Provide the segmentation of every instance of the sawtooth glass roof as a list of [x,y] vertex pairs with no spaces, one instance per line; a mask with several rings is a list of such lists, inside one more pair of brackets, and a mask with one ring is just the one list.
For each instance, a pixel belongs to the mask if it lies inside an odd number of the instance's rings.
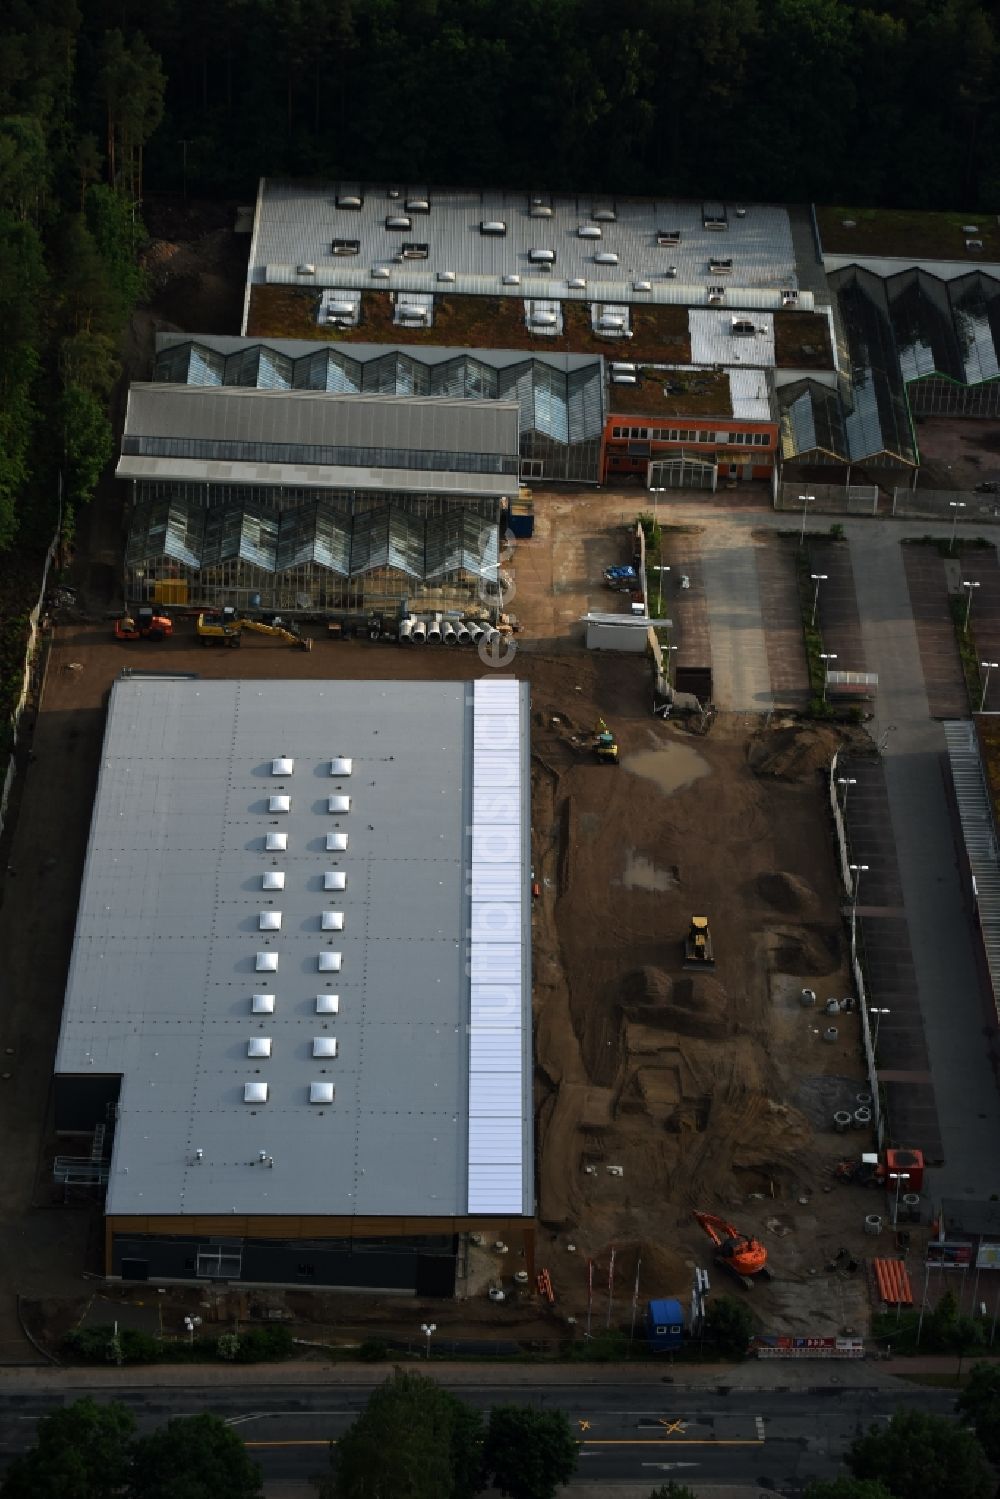
[[329,500],[309,500],[280,512],[248,502],[204,509],[195,500],[155,500],[139,504],[133,514],[125,561],[133,569],[166,557],[198,571],[238,560],[270,573],[280,573],[311,563],[341,577],[356,577],[384,566],[429,582],[461,570],[494,578],[497,564],[497,525],[457,504],[443,516],[419,517],[392,502],[353,514]]
[[[123,679],[112,691],[56,1062],[57,1077],[122,1077],[106,1208],[108,1215],[238,1214],[436,1217],[532,1213],[528,686],[495,673],[476,683]],[[276,868],[285,875],[281,891],[262,891],[262,874]],[[328,851],[327,833],[350,829],[347,850]],[[281,908],[281,929],[260,930],[259,914]],[[344,914],[342,930],[324,931],[322,917],[328,909]],[[276,820],[288,841],[280,851],[265,847]],[[324,888],[331,868],[348,874],[344,889]],[[349,792],[349,810],[331,813],[328,799]],[[269,1055],[252,1055],[250,1043],[269,1040]],[[274,796],[287,798],[288,811],[268,812]],[[279,960],[261,976],[258,957]]]
[[208,360],[217,361],[222,385],[249,384],[249,372],[268,369],[281,360],[291,382],[288,388],[399,396],[418,395],[470,401],[518,401],[520,431],[540,431],[559,443],[580,442],[600,436],[602,428],[602,365],[599,359],[575,356],[525,358],[524,353],[481,352],[475,355],[453,350],[386,348],[375,345],[314,346],[293,341],[267,342],[226,339],[165,344],[161,337],[154,374],[158,382],[202,384],[197,377]]

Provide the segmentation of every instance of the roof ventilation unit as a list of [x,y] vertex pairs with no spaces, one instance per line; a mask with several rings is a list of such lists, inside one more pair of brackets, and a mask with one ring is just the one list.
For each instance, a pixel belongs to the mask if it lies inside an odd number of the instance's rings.
[[335,256],[350,256],[360,253],[360,239],[336,237],[331,241],[331,253]]
[[387,231],[407,231],[412,229],[412,220],[408,215],[402,214],[388,214],[385,219],[385,227]]
[[268,809],[270,813],[286,813],[290,812],[291,806],[291,799],[289,795],[278,794],[269,796]]
[[264,1082],[246,1082],[244,1086],[243,1101],[247,1104],[257,1104],[266,1103],[268,1096],[268,1084]]
[[554,263],[556,259],[556,254],[554,250],[542,248],[533,248],[529,250],[529,259],[533,264],[538,265],[545,264],[550,265]]
[[335,994],[320,994],[316,996],[316,1014],[339,1014],[339,995]]
[[255,971],[260,972],[275,972],[278,968],[278,953],[267,951],[258,951],[256,954]]
[[635,374],[637,371],[637,364],[629,362],[620,362],[616,361],[611,364],[611,371],[613,375]]
[[280,890],[284,889],[285,881],[285,874],[281,871],[265,871],[262,876],[262,888],[265,890]]
[[328,832],[326,835],[326,847],[327,851],[347,851],[349,836],[346,832]]
[[337,870],[332,870],[324,872],[324,889],[328,891],[341,891],[347,888],[347,875],[345,871]]
[[344,913],[340,911],[325,911],[321,913],[321,929],[325,931],[342,931],[344,928]]
[[633,283],[633,290],[640,292],[647,292],[652,290],[652,285],[650,281],[646,280],[638,280]]
[[721,305],[725,297],[725,287],[716,285],[707,287],[708,301],[710,305]]
[[584,239],[600,239],[602,236],[602,230],[598,224],[583,224],[578,227],[577,233],[579,238]]
[[291,775],[294,770],[294,759],[290,757],[278,757],[272,760],[272,768],[271,772],[273,776],[284,776]]
[[679,245],[681,241],[681,233],[680,229],[658,229],[656,233],[656,242],[659,247],[670,247]]
[[636,387],[639,383],[638,376],[634,374],[618,374],[612,373],[611,379],[611,383],[616,386],[625,386]]
[[457,279],[455,271],[444,270],[437,272],[436,278],[439,283],[454,283]]
[[485,220],[480,222],[480,233],[484,236],[505,236],[507,232],[507,226],[505,222],[500,220]]
[[592,215],[593,219],[598,223],[615,222],[617,217],[615,208],[609,205],[602,205],[594,208]]
[[314,264],[310,263],[302,263],[297,266],[296,271],[297,275],[306,276],[315,275],[316,268]]
[[336,1037],[313,1037],[312,1052],[314,1058],[329,1057],[336,1057],[338,1052],[338,1045]]
[[585,278],[581,277],[573,277],[566,282],[569,289],[577,289],[582,290],[586,288],[587,283]]
[[536,326],[548,328],[556,326],[558,319],[556,313],[546,310],[532,312],[531,319],[532,324]]
[[338,209],[359,210],[363,205],[364,199],[360,193],[351,191],[346,191],[335,195],[335,204]]
[[717,231],[724,231],[728,229],[728,218],[724,204],[705,204],[703,208],[703,226],[706,230]]
[[258,1058],[267,1058],[271,1057],[272,1039],[267,1037],[255,1037],[248,1040],[247,1057]]
[[333,1104],[335,1097],[335,1088],[333,1084],[325,1081],[318,1080],[310,1082],[309,1097],[310,1104]]
[[668,279],[673,279],[677,277],[678,269],[676,265],[669,265],[664,272],[664,277]]
[[553,215],[553,209],[551,203],[539,196],[535,196],[531,198],[529,205],[529,216],[533,218],[551,218]]
[[259,912],[259,930],[264,931],[276,931],[281,929],[282,921],[282,915],[280,911]]
[[710,257],[708,264],[709,272],[713,274],[731,274],[733,269],[733,262],[732,258],[728,258]]
[[735,217],[742,219],[747,216],[747,211],[746,207],[740,206],[735,208]]
[[429,214],[431,206],[429,199],[425,194],[418,194],[406,198],[405,205],[407,212],[412,213],[416,213]]
[[517,286],[520,285],[520,275],[515,273],[508,273],[503,275],[502,280],[503,285]]
[[350,811],[351,800],[350,796],[342,794],[335,794],[328,797],[328,811],[332,814],[344,814]]
[[754,336],[757,330],[755,325],[751,319],[745,317],[733,316],[731,324],[732,335],[741,337]]
[[342,965],[342,954],[339,952],[323,952],[318,955],[318,967],[319,971],[330,972],[340,972]]
[[782,306],[786,308],[795,306],[798,302],[798,290],[793,288],[789,288],[781,290],[781,296]]
[[617,266],[619,262],[619,256],[614,252],[606,251],[602,251],[594,254],[594,262],[599,265]]
[[252,997],[252,1014],[270,1014],[274,1013],[275,1007],[275,996],[272,994],[254,994]]
[[625,328],[625,319],[623,315],[612,313],[604,313],[599,316],[598,321],[598,328],[604,331],[619,331]]
[[401,254],[404,260],[411,259],[425,259],[429,258],[429,246],[428,242],[404,242],[401,248]]
[[376,266],[371,269],[371,277],[377,279],[389,279],[391,274],[390,268],[386,266]]
[[268,832],[265,838],[265,849],[272,852],[279,851],[285,851],[288,846],[288,834],[279,832]]
[[330,763],[330,775],[335,777],[352,775],[353,765],[353,761],[351,757],[334,757]]

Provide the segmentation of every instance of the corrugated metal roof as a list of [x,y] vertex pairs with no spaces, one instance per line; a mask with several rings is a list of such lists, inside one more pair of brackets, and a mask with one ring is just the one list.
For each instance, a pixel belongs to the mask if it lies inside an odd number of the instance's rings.
[[173,384],[134,384],[130,387],[124,436],[238,441],[323,447],[331,446],[434,450],[516,456],[518,452],[517,412],[504,403],[341,395],[310,391],[268,391],[230,387],[198,389]]
[[[555,253],[554,276],[563,281],[575,278],[622,288],[604,300],[650,299],[650,293],[633,293],[636,279],[668,287],[667,269],[674,266],[677,280],[702,291],[718,278],[709,270],[710,257],[722,255],[733,260],[730,276],[734,288],[796,288],[796,261],[788,212],[781,207],[748,204],[744,217],[729,213],[726,231],[705,230],[702,204],[672,200],[619,199],[614,205],[614,221],[600,220],[601,239],[580,238],[579,226],[592,223],[598,205],[592,197],[548,197],[549,216],[532,216],[530,192],[431,191],[429,212],[413,216],[411,233],[387,230],[386,217],[402,211],[403,198],[389,199],[386,186],[355,184],[364,199],[361,209],[337,209],[338,184],[319,186],[264,178],[260,187],[250,281],[283,279],[300,284],[387,285],[370,274],[374,268],[390,269],[389,285],[432,290],[439,273],[455,273],[452,290],[537,296],[556,295],[551,277],[534,276],[532,288],[501,286],[502,275],[529,271],[531,250],[550,249]],[[397,259],[404,239],[428,244],[428,259],[416,262]],[[335,237],[360,240],[357,256],[334,257],[331,244]],[[669,246],[657,244],[657,230],[680,230],[680,242]],[[482,221],[503,222],[505,234],[480,234]],[[594,255],[616,253],[618,266],[600,265]],[[301,276],[298,266],[314,266],[314,272]]]
[[[474,1195],[477,1212],[532,1212],[529,923],[511,945],[513,960],[499,965],[504,996],[493,1025],[521,1036],[520,1068],[506,1039],[493,1051],[489,1077],[506,1079],[502,1098],[489,1086],[475,1112],[474,1167],[470,1167],[470,1029],[479,1013],[469,974],[469,862],[488,851],[467,831],[475,746],[485,740],[471,685],[332,681],[131,680],[113,687],[57,1056],[56,1073],[124,1074],[106,1207],[111,1214],[273,1213],[446,1216],[463,1213]],[[486,741],[517,774],[518,835],[503,868],[520,870],[520,901],[527,902],[528,692],[513,682],[503,703],[511,735]],[[295,760],[290,810],[279,817],[288,847],[273,855],[264,849],[276,755]],[[284,875],[281,931],[259,932],[260,874],[279,862]],[[351,810],[345,819],[326,811],[331,760],[342,753],[352,757]],[[281,958],[267,981],[274,1007],[254,1014],[256,951]],[[349,850],[329,853],[323,835],[341,820],[351,823]],[[324,893],[322,877],[332,862],[350,874],[346,889]],[[322,1110],[308,1101],[314,1082],[335,1083],[335,1101]],[[243,1102],[246,1082],[267,1083],[268,1097],[256,1110]],[[319,916],[328,907],[344,913],[343,931],[323,933]],[[337,1057],[313,1058],[314,1036],[337,1037]],[[271,1057],[247,1059],[248,1042],[259,1035],[273,1040]],[[319,954],[342,953],[340,972],[317,973]],[[340,997],[335,1015],[317,1012],[318,989]],[[489,1038],[477,1032],[476,1070],[489,1054]],[[479,1173],[482,1150],[500,1163],[497,1173]],[[260,1150],[275,1161],[265,1173],[252,1168]]]
[[1000,871],[994,822],[974,725],[970,720],[950,720],[943,723],[947,748],[965,847],[976,888],[976,908],[994,994],[1000,994]]
[[688,316],[692,364],[746,365],[756,367],[774,368],[775,351],[773,313],[758,312],[751,318],[736,319],[740,326],[751,326],[754,332],[735,334],[733,330],[734,316],[732,310],[703,310],[692,307]]

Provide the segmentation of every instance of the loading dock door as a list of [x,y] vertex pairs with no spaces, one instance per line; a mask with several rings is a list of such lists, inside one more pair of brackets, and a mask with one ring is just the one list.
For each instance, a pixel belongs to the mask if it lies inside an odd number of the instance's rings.
[[650,463],[648,469],[648,488],[685,488],[715,491],[717,486],[718,468],[714,460],[708,460],[693,454],[680,453],[668,458],[660,458]]

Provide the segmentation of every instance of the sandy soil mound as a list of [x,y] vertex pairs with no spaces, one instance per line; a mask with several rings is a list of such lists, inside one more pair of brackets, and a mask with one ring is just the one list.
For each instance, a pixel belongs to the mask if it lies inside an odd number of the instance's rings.
[[765,903],[783,914],[801,916],[810,916],[816,911],[818,903],[814,892],[801,878],[785,872],[759,874],[755,882],[756,892]]
[[841,736],[835,729],[824,726],[793,726],[762,732],[751,741],[748,750],[748,763],[755,774],[795,781],[804,780],[829,767],[832,756],[841,743]]
[[728,1003],[725,988],[709,975],[685,975],[673,980],[659,968],[649,966],[625,976],[621,987],[622,1005],[629,1019],[644,1025],[677,1032],[682,1035],[705,1038],[720,1037],[729,1030]]
[[800,927],[793,931],[776,931],[768,935],[772,967],[778,971],[798,976],[819,976],[834,972],[841,964],[841,945],[839,932],[824,928]]

